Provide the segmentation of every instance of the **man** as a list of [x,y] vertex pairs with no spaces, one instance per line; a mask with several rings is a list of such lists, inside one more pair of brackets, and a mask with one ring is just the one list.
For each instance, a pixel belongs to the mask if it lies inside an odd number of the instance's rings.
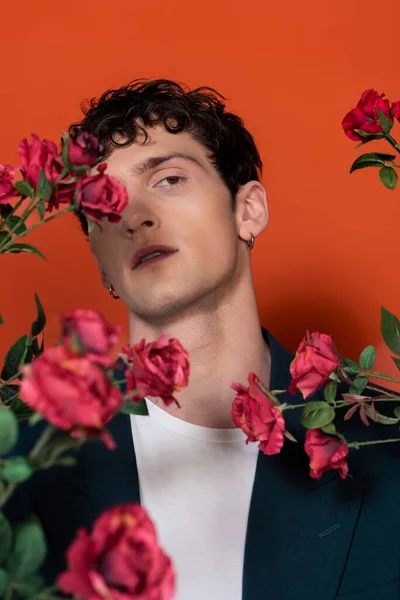
[[[286,443],[280,455],[265,457],[254,444],[245,445],[245,434],[232,426],[233,381],[246,385],[249,372],[255,372],[270,389],[288,389],[291,355],[260,325],[251,270],[251,251],[258,236],[267,228],[269,216],[265,189],[260,180],[262,163],[253,139],[239,118],[225,110],[222,96],[207,87],[191,91],[168,80],[140,81],[106,94],[92,104],[82,122],[71,127],[72,132],[82,128],[96,134],[107,149],[107,173],[118,179],[128,190],[129,203],[118,224],[107,223],[88,232],[84,216],[81,220],[106,289],[129,310],[130,343],[157,341],[162,333],[179,340],[188,352],[191,366],[189,386],[179,393],[180,407],[162,405],[157,398],[146,398],[149,417],[119,415],[109,426],[118,448],[110,453],[100,444],[84,447],[78,468],[40,473],[14,504],[9,514],[14,520],[33,511],[42,519],[50,547],[45,572],[50,581],[64,567],[63,556],[79,525],[89,527],[100,512],[115,503],[141,501],[156,524],[160,542],[175,564],[179,600],[370,600],[399,598],[399,476],[390,461],[398,456],[397,448],[363,450],[349,462],[353,478],[343,482],[333,470],[317,482],[308,476],[308,460],[302,448],[303,433],[296,410],[287,413],[288,428],[301,443]],[[137,263],[161,246],[170,252]],[[302,397],[286,395],[284,401],[299,403]]]

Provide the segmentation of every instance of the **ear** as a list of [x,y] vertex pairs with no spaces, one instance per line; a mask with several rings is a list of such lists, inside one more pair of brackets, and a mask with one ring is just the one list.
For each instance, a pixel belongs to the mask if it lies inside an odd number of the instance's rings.
[[267,196],[265,188],[261,182],[253,180],[241,186],[236,196],[236,211],[235,209],[239,237],[249,242],[252,233],[256,237],[266,229],[269,221],[269,213],[267,201]]

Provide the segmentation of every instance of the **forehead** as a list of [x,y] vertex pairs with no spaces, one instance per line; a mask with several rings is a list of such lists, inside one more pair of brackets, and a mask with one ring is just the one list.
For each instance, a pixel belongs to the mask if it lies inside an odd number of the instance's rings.
[[[105,159],[108,167],[107,172],[113,171],[122,175],[127,175],[127,168],[131,172],[135,172],[135,166],[140,166],[140,163],[151,157],[165,156],[176,153],[186,154],[194,157],[202,166],[206,170],[210,172],[214,170],[208,157],[209,153],[207,149],[201,144],[189,133],[185,132],[176,133],[171,133],[167,131],[161,125],[155,127],[146,129],[147,137],[147,141],[143,132],[139,130],[134,142],[128,146],[113,149],[109,157]],[[121,144],[127,139],[122,136],[116,136],[115,140]],[[195,162],[190,163],[186,161],[188,167],[195,167]]]

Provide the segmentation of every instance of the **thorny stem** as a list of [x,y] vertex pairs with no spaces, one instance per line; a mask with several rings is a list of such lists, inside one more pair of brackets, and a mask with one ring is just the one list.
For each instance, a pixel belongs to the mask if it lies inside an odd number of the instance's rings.
[[75,210],[75,206],[71,205],[61,211],[60,211],[45,219],[40,221],[25,231],[18,235],[13,238],[2,247],[0,249],[0,253],[3,253],[7,249],[19,239],[25,236],[32,231],[58,217],[64,214]]
[[54,426],[48,425],[47,427],[37,441],[35,445],[31,451],[28,457],[30,461],[35,460],[49,440],[53,434],[55,430]]
[[400,153],[400,146],[396,141],[390,134],[386,134],[385,136],[388,142],[395,148],[398,153]]
[[362,442],[351,442],[346,445],[350,448],[355,448],[357,449],[362,446],[373,445],[385,443],[398,442],[400,441],[400,438],[389,438],[391,439],[381,440],[374,440]]

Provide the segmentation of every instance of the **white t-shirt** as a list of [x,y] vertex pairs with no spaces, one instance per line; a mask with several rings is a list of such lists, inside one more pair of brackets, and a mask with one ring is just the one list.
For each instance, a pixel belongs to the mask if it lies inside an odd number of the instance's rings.
[[194,425],[172,416],[151,401],[146,400],[149,416],[131,415],[131,423],[139,477],[141,503],[146,508],[156,527],[160,544],[173,561],[177,579],[177,589],[176,600],[241,600],[244,552],[248,516],[258,453],[258,443],[245,444],[246,435],[239,429],[217,429]]

